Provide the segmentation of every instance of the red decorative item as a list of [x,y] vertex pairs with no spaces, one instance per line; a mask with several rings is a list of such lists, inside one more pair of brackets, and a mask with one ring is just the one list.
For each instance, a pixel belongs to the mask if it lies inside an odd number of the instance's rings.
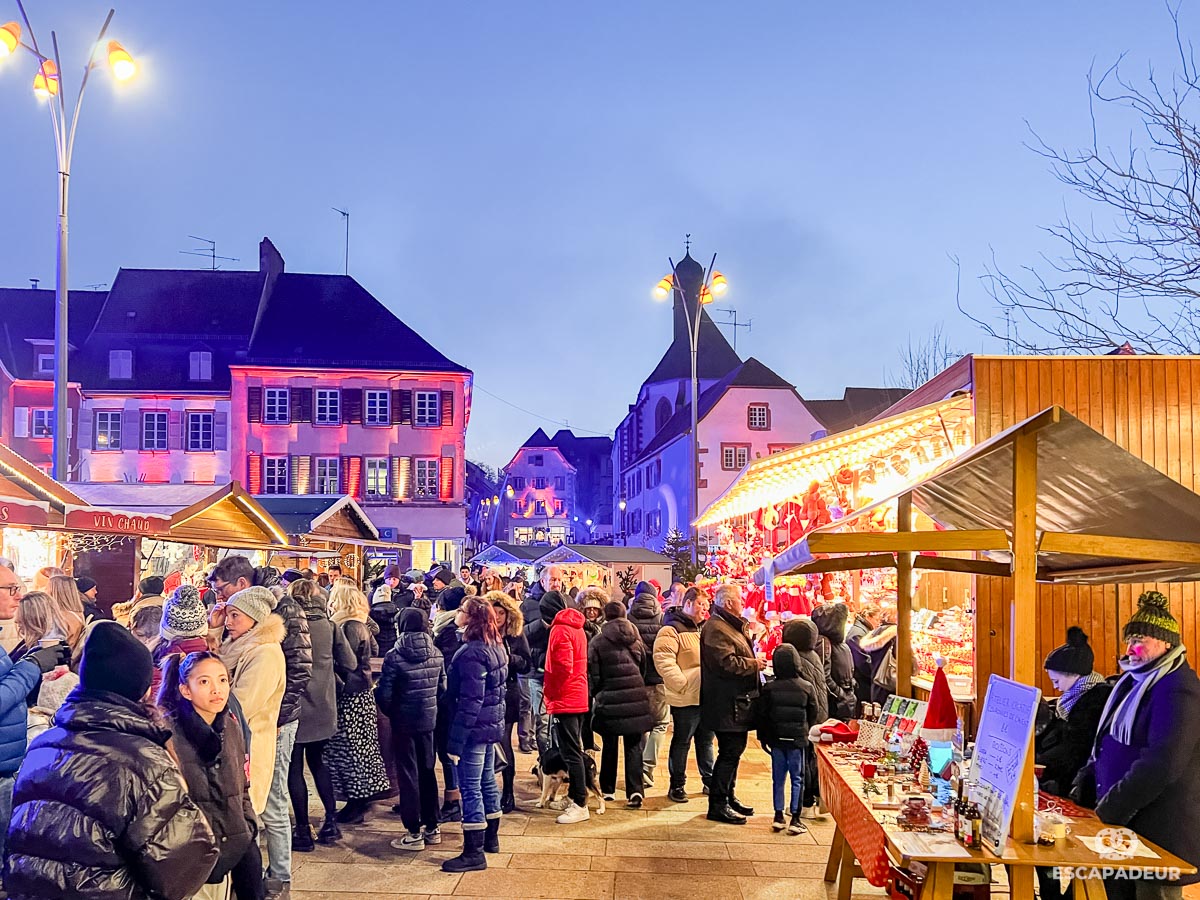
[[957,729],[958,714],[943,667],[939,664],[933,680],[933,685],[927,707],[925,720],[920,732],[921,737],[928,741],[952,741]]

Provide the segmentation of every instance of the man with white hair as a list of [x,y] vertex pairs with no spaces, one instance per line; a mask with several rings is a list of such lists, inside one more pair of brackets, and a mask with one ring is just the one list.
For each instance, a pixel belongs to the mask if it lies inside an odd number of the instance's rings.
[[729,824],[744,825],[755,810],[738,801],[735,794],[738,766],[747,744],[748,731],[756,727],[753,717],[760,686],[760,674],[767,660],[756,658],[741,615],[744,605],[741,587],[725,582],[716,588],[711,616],[702,629],[700,652],[701,674],[701,724],[716,734],[718,749],[710,786],[708,819]]

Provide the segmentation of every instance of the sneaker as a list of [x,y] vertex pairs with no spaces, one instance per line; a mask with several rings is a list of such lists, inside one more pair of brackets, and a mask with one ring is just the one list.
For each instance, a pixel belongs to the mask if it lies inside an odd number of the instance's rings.
[[815,804],[811,806],[803,808],[802,813],[801,811],[802,818],[813,820],[820,818],[819,806]]
[[638,809],[642,808],[643,798],[641,794],[633,794],[628,800],[626,806],[629,809]]
[[772,830],[777,833],[783,831],[785,827],[785,821],[783,812],[780,810],[775,810],[774,817],[772,824]]
[[683,788],[672,788],[667,795],[668,799],[677,803],[687,803],[689,799],[685,789]]
[[281,880],[268,877],[265,881],[265,900],[289,900],[290,896],[290,882],[285,882]]
[[407,833],[402,838],[391,840],[390,845],[393,849],[409,851],[414,851],[423,850],[426,844],[425,837],[419,832],[414,833]]
[[787,831],[789,835],[798,835],[808,832],[807,826],[801,820],[799,812],[793,812]]
[[557,817],[556,822],[559,824],[573,824],[588,820],[590,817],[589,809],[585,806],[581,807],[571,802],[565,811]]
[[431,830],[427,828],[423,833],[423,840],[426,845],[437,845],[442,843],[442,834],[440,827],[436,827]]
[[644,774],[643,778],[644,782],[647,787],[654,787],[654,769],[644,770]]

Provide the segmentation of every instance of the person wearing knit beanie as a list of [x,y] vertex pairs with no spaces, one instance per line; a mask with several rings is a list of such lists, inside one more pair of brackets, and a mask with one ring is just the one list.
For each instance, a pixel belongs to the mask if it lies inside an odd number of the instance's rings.
[[84,690],[113,693],[135,702],[144,698],[152,683],[153,665],[149,650],[125,628],[115,622],[99,621],[90,628],[85,639],[79,665],[80,688]]
[[1066,643],[1052,650],[1045,659],[1043,668],[1049,672],[1061,673],[1082,676],[1090,675],[1094,668],[1094,653],[1088,642],[1088,635],[1079,626],[1072,626],[1067,629]]
[[236,592],[227,603],[228,608],[236,609],[248,616],[257,623],[262,623],[272,612],[276,603],[276,598],[269,588],[255,586]]
[[1182,639],[1179,623],[1170,612],[1169,599],[1159,591],[1147,591],[1139,596],[1137,610],[1123,629],[1123,637],[1126,641],[1134,637],[1148,637],[1162,641],[1172,648],[1178,646]]
[[208,629],[208,612],[201,599],[199,591],[195,586],[185,584],[179,586],[165,602],[160,629],[162,639],[169,642],[174,640],[191,637],[206,637]]

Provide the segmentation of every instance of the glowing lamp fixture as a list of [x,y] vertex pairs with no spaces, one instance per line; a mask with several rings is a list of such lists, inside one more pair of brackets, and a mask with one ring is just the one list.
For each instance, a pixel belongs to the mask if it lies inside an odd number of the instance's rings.
[[513,486],[509,485],[506,492],[508,498],[510,499],[514,497],[515,493]]
[[33,82],[33,89],[36,96],[40,99],[45,100],[57,95],[59,90],[59,79],[55,62],[48,60],[43,60]]
[[134,77],[137,72],[137,66],[130,55],[118,41],[108,41],[108,62],[113,75],[118,81],[125,81]]
[[17,22],[13,21],[0,26],[0,59],[14,53],[20,42],[21,32],[20,26]]
[[714,271],[712,275],[710,286],[712,294],[716,296],[721,296],[728,290],[728,283],[726,278],[720,271]]
[[715,298],[713,291],[711,290],[709,286],[706,285],[701,288],[700,297],[700,301],[701,305],[706,305],[714,302]]
[[664,300],[669,297],[673,289],[673,275],[668,275],[660,280],[655,287],[653,291],[655,298],[659,300]]
[[495,504],[499,504],[500,499],[498,495],[494,495],[492,498],[492,503]]
[[587,519],[585,524],[589,527],[591,527],[593,523],[591,519]]

